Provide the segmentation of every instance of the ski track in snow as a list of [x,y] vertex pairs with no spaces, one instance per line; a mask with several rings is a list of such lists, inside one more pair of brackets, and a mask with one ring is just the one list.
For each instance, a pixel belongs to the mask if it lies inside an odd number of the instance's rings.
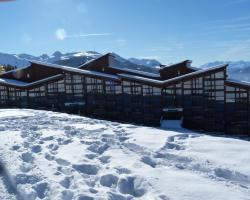
[[[61,199],[65,200],[76,199],[82,200],[101,199],[119,200],[138,199],[154,199],[159,200],[182,199],[219,199],[223,198],[232,199],[250,199],[250,170],[237,170],[237,166],[234,168],[200,156],[198,154],[192,155],[193,140],[199,140],[206,136],[183,129],[165,131],[160,129],[123,124],[64,114],[43,111],[23,110],[0,110],[0,157],[2,165],[0,180],[0,199],[23,199],[27,200],[40,199]],[[184,184],[190,182],[189,178],[197,181],[197,185],[208,183],[207,190],[200,188],[196,190],[205,190],[200,194],[196,191],[185,192],[191,189]],[[176,181],[171,182],[171,175],[176,174]],[[183,192],[179,185],[183,180]],[[215,192],[213,186],[219,190]],[[219,191],[221,187],[225,191]]]

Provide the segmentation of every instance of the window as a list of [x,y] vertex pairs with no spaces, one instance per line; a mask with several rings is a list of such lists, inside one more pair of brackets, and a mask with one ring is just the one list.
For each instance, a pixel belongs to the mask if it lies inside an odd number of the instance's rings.
[[105,81],[105,84],[106,94],[115,94],[116,92],[116,83],[113,81]]
[[86,78],[87,92],[90,93],[103,93],[103,81],[99,79],[93,78],[86,77],[88,78]]

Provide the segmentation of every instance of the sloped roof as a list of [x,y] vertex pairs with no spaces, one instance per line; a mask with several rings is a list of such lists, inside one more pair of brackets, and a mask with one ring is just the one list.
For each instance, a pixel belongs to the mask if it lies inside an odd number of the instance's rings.
[[166,86],[172,84],[176,82],[185,81],[188,79],[195,77],[198,77],[202,75],[207,73],[211,73],[219,71],[224,69],[229,65],[226,64],[222,65],[221,65],[205,69],[204,69],[187,74],[170,79],[166,80],[158,80],[142,77],[132,75],[128,74],[120,74],[118,75],[124,79],[132,80],[147,84],[148,83],[152,84],[156,86]]
[[111,53],[108,53],[94,60],[90,61],[79,67],[81,69],[90,70],[103,71],[107,71],[104,69],[111,69],[113,73],[117,74],[120,73],[126,73],[134,75],[139,75],[144,77],[148,77],[157,79],[160,78],[160,75],[155,73],[145,72],[137,70],[126,68],[125,69],[123,65],[122,67],[123,60],[117,56]]
[[167,80],[178,76],[182,76],[182,75],[194,72],[200,69],[192,67],[191,66],[191,60],[187,60],[177,63],[166,66],[167,65],[161,65],[161,68],[159,70],[160,76],[162,80]]
[[[0,84],[14,87],[23,88],[31,87],[44,82],[49,81],[56,79],[61,78],[65,75],[63,75],[64,72],[68,72],[87,75],[91,77],[94,77],[117,81],[120,81],[120,78],[118,76],[105,73],[86,70],[79,69],[71,67],[54,64],[45,63],[37,61],[28,61],[32,64],[31,65],[27,67],[14,70],[5,73],[0,75]],[[45,76],[40,76],[40,79],[34,79],[30,80],[25,76],[30,73],[34,73],[36,74],[40,72],[34,70],[34,66],[39,66],[39,68],[45,68],[46,72]],[[47,69],[54,69],[52,74],[49,72],[51,71]]]
[[199,70],[199,68],[192,67],[191,65],[192,61],[190,60],[186,60],[176,63],[168,65],[161,65],[161,69],[160,67],[159,72],[170,69],[170,68],[174,68],[182,66],[184,66],[195,71]]
[[0,78],[0,85],[10,86],[13,87],[21,89],[32,88],[43,83],[57,80],[60,80],[63,76],[64,75],[60,74],[58,75],[57,75],[49,77],[36,81],[35,81],[31,83],[20,81],[14,79]]
[[[140,76],[140,74],[136,75],[125,73],[120,73],[116,75],[94,71],[80,69],[71,67],[63,66],[55,64],[51,64],[34,61],[30,61],[32,67],[32,64],[37,64],[37,65],[55,69],[59,69],[60,73],[52,76],[48,76],[39,80],[38,80],[31,82],[22,81],[22,80],[13,79],[6,77],[5,77],[3,73],[0,77],[0,84],[23,88],[35,86],[38,84],[48,81],[50,81],[61,78],[65,75],[62,74],[65,72],[70,72],[78,74],[83,74],[92,77],[98,77],[103,78],[108,80],[121,81],[121,79],[124,79],[137,81],[142,83],[147,84],[158,86],[166,86],[172,84],[176,82],[185,81],[189,79],[194,77],[198,77],[204,74],[209,73],[216,72],[224,69],[228,66],[227,64],[216,66],[211,68],[203,69],[186,74],[166,80],[157,80],[157,79]],[[18,70],[15,70],[8,73],[18,72]],[[26,69],[28,68],[23,68]]]
[[109,57],[112,55],[109,53],[107,54],[106,54],[96,59],[92,60],[91,60],[88,62],[80,66],[79,65],[79,69],[96,69],[98,67],[103,68],[101,67],[106,67],[110,66],[110,62],[109,58],[110,59]]
[[45,65],[42,63],[40,63],[30,62],[30,66],[25,67],[23,68],[19,68],[11,71],[5,72],[7,73],[0,74],[0,78],[11,79],[24,82],[30,83],[44,79],[60,74],[62,74],[62,70],[58,68],[50,68]]
[[250,89],[250,82],[242,81],[231,79],[227,79],[225,83],[227,86],[239,87],[242,88],[246,89]]
[[115,75],[111,75],[106,73],[99,72],[87,70],[71,67],[55,64],[45,63],[43,63],[35,61],[29,61],[32,63],[43,64],[41,65],[53,68],[57,68],[62,70],[62,72],[70,72],[79,74],[83,74],[95,77],[107,78],[108,79],[119,80],[119,77]]

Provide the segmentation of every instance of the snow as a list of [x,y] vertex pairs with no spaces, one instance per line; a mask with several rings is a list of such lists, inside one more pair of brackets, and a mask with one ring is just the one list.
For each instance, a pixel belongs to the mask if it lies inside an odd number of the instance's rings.
[[88,52],[78,52],[72,55],[72,56],[77,57],[84,57],[82,56],[97,58],[102,55],[96,52],[86,51]]
[[0,51],[0,65],[8,65],[20,67],[23,67],[28,65],[28,61],[18,57],[19,56],[13,55],[15,54],[11,54],[1,53]]
[[39,56],[35,56],[23,53],[24,54],[13,54],[1,53],[0,51],[0,65],[7,65],[16,66],[17,68],[21,68],[29,65],[29,60],[34,60],[49,63],[53,63],[64,60],[69,60],[74,58],[75,57],[77,58],[82,57],[83,60],[87,59],[85,60],[95,59],[101,56],[101,54],[97,52],[92,51],[82,52],[78,52],[66,53],[64,54],[58,51],[57,51],[51,55],[43,54]]
[[73,72],[81,74],[89,75],[105,78],[116,80],[119,80],[119,77],[115,75],[106,74],[106,73],[92,71],[79,69],[77,68],[65,66],[56,64],[52,64],[46,63],[35,61],[29,61],[32,63],[43,65],[49,67],[55,68],[59,68],[65,71]]
[[199,70],[194,72],[190,73],[180,76],[172,78],[167,80],[161,81],[162,80],[157,80],[149,78],[146,78],[138,76],[127,74],[119,74],[120,77],[129,79],[134,80],[145,82],[154,83],[152,84],[159,85],[168,84],[172,82],[181,80],[182,79],[191,77],[197,75],[205,73],[210,71],[215,70],[226,67],[228,65],[218,65],[220,66],[216,66],[206,69]]
[[243,81],[232,79],[227,79],[226,82],[231,83],[239,84],[240,85],[250,87],[250,82],[248,81]]
[[4,84],[13,86],[22,87],[26,87],[33,86],[40,83],[55,79],[59,78],[63,76],[62,74],[60,74],[46,78],[36,81],[29,83],[25,82],[12,79],[0,78],[0,85],[1,83]]
[[128,80],[133,80],[151,83],[158,85],[161,85],[165,82],[163,81],[150,78],[141,77],[139,76],[133,75],[122,73],[117,75],[121,76],[119,77],[130,79]]
[[161,65],[161,63],[155,59],[153,58],[149,58],[145,57],[147,58],[129,58],[128,60],[133,63],[140,65],[146,66],[148,67],[153,67],[151,68],[156,67],[157,67]]
[[0,78],[0,85],[1,83],[4,84],[15,86],[21,86],[19,87],[25,86],[29,83],[21,81],[20,81],[12,79],[2,78]]
[[52,199],[98,199],[121,200],[125,199],[162,200],[170,199],[177,200],[212,200],[216,199],[239,200],[250,200],[250,159],[249,155],[250,147],[249,141],[230,138],[209,136],[181,128],[178,121],[162,121],[162,128],[153,128],[92,119],[83,117],[46,111],[42,111],[15,109],[1,109],[0,114],[0,161],[1,165],[0,182],[0,199],[23,199],[27,200]]
[[111,68],[116,69],[123,70],[121,71],[134,73],[136,74],[146,76],[153,78],[160,78],[160,75],[155,73],[146,72],[137,70],[127,69],[129,68],[116,67],[112,66]]

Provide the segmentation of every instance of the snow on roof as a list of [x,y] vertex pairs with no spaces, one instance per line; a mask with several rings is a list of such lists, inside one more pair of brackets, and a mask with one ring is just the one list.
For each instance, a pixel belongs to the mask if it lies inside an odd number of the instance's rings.
[[80,68],[96,60],[94,57],[93,59],[91,59],[83,64],[77,67],[78,68]]
[[[127,60],[121,57],[114,53],[108,53],[98,58],[98,59],[107,57],[108,55],[109,60],[107,66],[103,66],[112,69],[120,70],[121,71],[128,72],[132,73],[149,77],[158,78],[160,78],[160,75],[158,74],[147,72],[145,72],[137,70],[121,67],[118,65],[121,65],[121,63],[125,63]],[[83,67],[89,64],[90,63],[95,62],[98,60],[94,59],[92,60],[91,60],[78,67],[79,68]],[[109,58],[112,57],[112,59]]]
[[71,72],[80,73],[78,74],[83,74],[87,75],[100,77],[105,78],[117,80],[120,80],[118,76],[114,75],[112,75],[105,73],[93,71],[78,69],[79,68],[65,69],[63,67],[63,70]]
[[29,61],[32,63],[46,66],[48,67],[57,68],[61,69],[65,71],[77,73],[82,74],[93,76],[95,76],[105,78],[117,80],[119,80],[119,77],[115,75],[112,75],[105,73],[92,71],[80,69],[78,68],[70,67],[61,65],[46,63],[44,63],[36,61]]
[[158,74],[148,72],[144,72],[142,71],[136,70],[125,68],[123,68],[111,66],[110,68],[121,70],[127,72],[129,72],[145,76],[156,78],[160,78],[160,75]]
[[166,84],[173,81],[178,81],[178,80],[190,77],[201,74],[211,71],[227,67],[228,65],[226,64],[222,64],[224,65],[220,65],[205,69],[203,69],[190,73],[186,74],[181,76],[175,77],[174,78],[163,81],[164,83],[165,84]]
[[26,82],[15,80],[14,79],[0,78],[0,84],[4,84],[9,85],[22,87],[27,85],[29,83]]
[[30,87],[38,84],[44,82],[55,79],[62,77],[62,74],[58,74],[58,75],[53,76],[43,79],[30,83],[16,80],[12,79],[2,78],[0,78],[0,85],[1,83],[3,84],[12,86],[21,87]]
[[124,78],[128,78],[134,80],[145,82],[152,83],[158,85],[166,84],[170,83],[174,81],[178,81],[182,79],[190,77],[204,73],[214,70],[226,67],[228,65],[221,65],[213,67],[210,68],[197,71],[187,74],[173,78],[169,79],[164,81],[158,80],[147,78],[136,76],[128,74],[120,74],[118,75]]
[[185,60],[177,63],[166,65],[161,65],[163,66],[160,70],[164,69],[165,68],[169,68],[180,65],[181,64],[186,63],[186,67],[190,69],[195,70],[195,71],[200,70],[200,68],[194,67],[191,66],[192,61],[190,60]]
[[233,79],[227,79],[226,82],[231,83],[232,83],[244,86],[250,87],[250,82],[245,81],[241,81]]
[[128,74],[118,74],[119,76],[123,78],[127,78],[133,80],[140,81],[144,82],[151,83],[158,85],[164,84],[163,83],[164,81],[157,80],[149,78],[142,77]]
[[[187,74],[170,79],[164,81],[156,80],[151,78],[147,78],[129,74],[123,73],[116,75],[111,75],[106,73],[84,70],[76,68],[53,64],[44,63],[36,61],[30,61],[30,63],[32,63],[46,66],[48,67],[59,68],[65,71],[81,74],[87,75],[100,77],[115,80],[120,81],[120,77],[127,78],[134,80],[151,83],[154,84],[158,85],[167,84],[171,82],[180,80],[188,77],[193,76],[213,70],[219,69],[220,68],[228,66],[226,65],[221,65],[210,68],[204,69]],[[50,77],[37,81],[31,83],[27,83],[15,80],[7,79],[1,79],[0,83],[4,83],[10,85],[21,87],[25,87],[30,86],[37,84],[41,82],[47,81],[51,79],[53,79],[57,77],[62,76],[62,74],[58,74],[58,75]]]

